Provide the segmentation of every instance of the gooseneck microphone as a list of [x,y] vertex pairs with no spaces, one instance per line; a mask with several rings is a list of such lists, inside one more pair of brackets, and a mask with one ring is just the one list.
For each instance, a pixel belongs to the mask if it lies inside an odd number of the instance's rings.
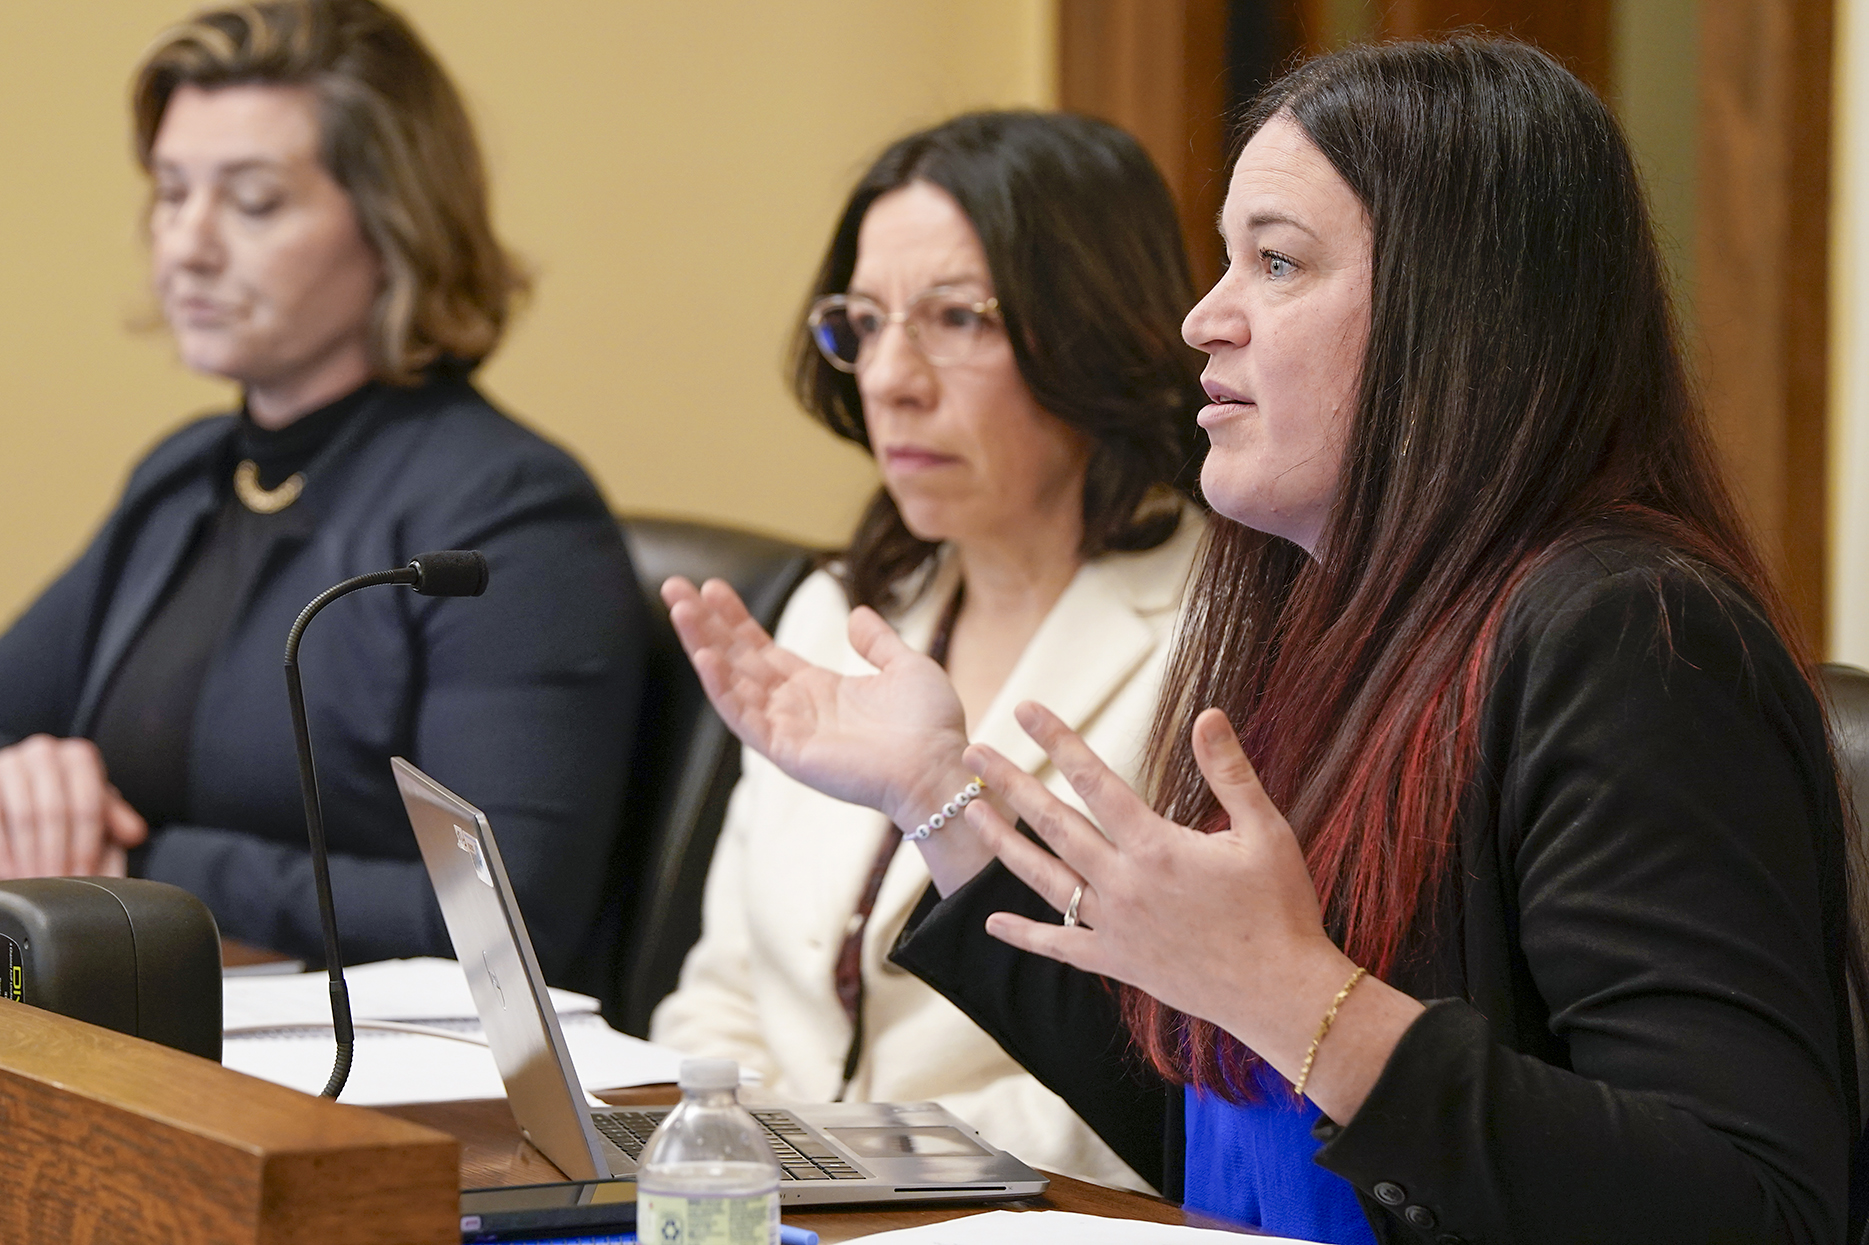
[[289,631],[283,660],[294,729],[309,842],[322,928],[337,1049],[333,1071],[321,1096],[336,1099],[347,1080],[353,1053],[354,1035],[347,989],[343,976],[329,872],[328,855],[313,756],[298,666],[298,648],[308,624],[322,609],[336,599],[360,589],[383,584],[407,585],[423,595],[461,597],[482,595],[490,577],[485,557],[477,551],[447,551],[421,554],[405,567],[371,573],[348,579],[323,592],[305,607]]

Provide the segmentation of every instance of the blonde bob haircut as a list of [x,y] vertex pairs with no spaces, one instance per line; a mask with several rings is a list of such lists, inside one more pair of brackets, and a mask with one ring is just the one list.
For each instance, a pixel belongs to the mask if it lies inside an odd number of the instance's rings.
[[493,352],[529,279],[492,233],[483,161],[465,107],[442,67],[403,18],[374,0],[261,0],[205,10],[159,35],[136,74],[132,90],[136,153],[145,171],[152,171],[152,148],[169,101],[180,86],[271,85],[309,87],[319,103],[322,165],[348,195],[386,274],[372,312],[370,350],[377,377],[394,384],[415,384],[436,363],[471,369]]

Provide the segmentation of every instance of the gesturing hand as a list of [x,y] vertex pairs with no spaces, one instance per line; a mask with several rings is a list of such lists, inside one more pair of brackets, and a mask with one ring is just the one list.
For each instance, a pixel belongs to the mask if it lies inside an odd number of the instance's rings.
[[[1096,825],[1051,794],[1043,784],[983,745],[968,750],[967,758],[1054,851],[1055,858],[1024,838],[993,807],[971,806],[965,815],[1009,868],[1061,912],[1081,883],[1077,928],[1039,923],[1005,912],[989,917],[987,931],[1010,944],[1140,988],[1176,1010],[1211,1021],[1244,1042],[1290,1079],[1296,1076],[1323,1012],[1355,966],[1328,938],[1302,851],[1288,823],[1265,792],[1224,714],[1212,708],[1197,717],[1193,732],[1194,757],[1230,822],[1213,833],[1200,833],[1159,816],[1054,715],[1029,702],[1018,709],[1018,719],[1086,803]],[[1310,1096],[1339,1121],[1352,1115],[1420,1004],[1372,980],[1357,998],[1364,1031],[1334,1040],[1332,1063],[1312,1076]],[[1347,1005],[1340,1026],[1357,1029]],[[1366,998],[1378,998],[1377,1009],[1360,1006]]]
[[964,711],[940,665],[906,646],[879,616],[865,607],[853,611],[848,632],[855,651],[878,670],[876,675],[846,676],[812,664],[775,644],[724,580],[709,580],[700,590],[678,576],[665,582],[662,592],[676,630],[711,701],[732,732],[791,777],[835,798],[875,808],[900,822],[928,801],[921,788],[948,780],[966,744]]
[[59,739],[42,733],[0,750],[0,878],[121,874],[125,872],[125,850],[147,838],[147,825],[108,781],[97,747],[85,739]]

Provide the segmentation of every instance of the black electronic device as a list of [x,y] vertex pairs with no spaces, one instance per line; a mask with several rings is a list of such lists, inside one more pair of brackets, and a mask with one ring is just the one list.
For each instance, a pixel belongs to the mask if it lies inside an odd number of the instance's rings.
[[186,890],[153,880],[102,878],[38,878],[0,882],[0,996],[219,1061],[222,1029],[221,951],[217,926],[207,906]]
[[482,553],[468,549],[420,554],[404,567],[370,573],[348,579],[323,592],[303,609],[288,633],[284,657],[284,670],[295,737],[310,851],[326,956],[336,1049],[333,1069],[321,1096],[336,1099],[347,1079],[354,1045],[354,1030],[345,982],[330,884],[327,848],[313,754],[298,665],[298,653],[303,634],[313,618],[330,603],[358,589],[385,584],[411,586],[418,594],[448,597],[481,596],[489,582],[489,567]]
[[580,1236],[632,1231],[636,1223],[636,1182],[632,1178],[464,1190],[460,1196],[461,1240],[468,1243],[510,1241],[548,1235],[558,1240],[573,1233]]

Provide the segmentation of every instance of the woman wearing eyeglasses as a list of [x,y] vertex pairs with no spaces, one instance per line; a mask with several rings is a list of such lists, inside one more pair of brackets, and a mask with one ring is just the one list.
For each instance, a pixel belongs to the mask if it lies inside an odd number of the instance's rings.
[[[1011,716],[1021,700],[1043,699],[1133,778],[1157,694],[1182,590],[1205,524],[1175,481],[1194,466],[1197,369],[1178,327],[1193,298],[1173,204],[1159,175],[1135,141],[1111,126],[1080,117],[1003,112],[967,115],[894,143],[856,186],[839,220],[798,335],[794,388],[808,412],[876,457],[883,483],[841,559],[801,585],[776,630],[782,648],[840,673],[869,670],[846,638],[853,607],[875,608],[908,643],[943,663],[960,695],[969,736],[1017,758],[1065,799],[1076,799]],[[921,857],[880,812],[813,792],[749,751],[708,879],[702,936],[653,1021],[652,1038],[695,1053],[733,1057],[764,1075],[766,1089],[792,1101],[937,1099],[1003,1147],[1040,1166],[1109,1183],[1143,1183],[1088,1126],[937,993],[887,962],[887,954],[930,881]]]

